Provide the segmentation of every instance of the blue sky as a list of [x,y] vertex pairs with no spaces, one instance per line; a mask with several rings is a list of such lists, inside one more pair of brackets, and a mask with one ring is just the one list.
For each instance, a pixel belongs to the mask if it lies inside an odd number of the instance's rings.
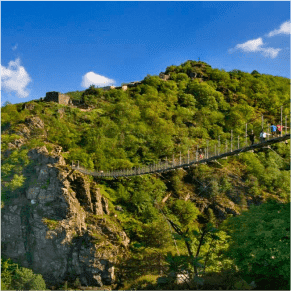
[[147,74],[157,75],[171,65],[178,65],[188,60],[200,60],[206,62],[214,68],[229,70],[237,69],[248,72],[256,70],[261,73],[282,76],[290,78],[290,5],[289,1],[247,2],[232,2],[228,1],[200,2],[86,2],[57,1],[51,2],[1,1],[1,104],[7,100],[12,103],[19,103],[44,97],[46,92],[57,91],[64,93],[71,91],[83,90],[93,84],[100,87],[112,84],[116,86],[128,82],[142,80]]

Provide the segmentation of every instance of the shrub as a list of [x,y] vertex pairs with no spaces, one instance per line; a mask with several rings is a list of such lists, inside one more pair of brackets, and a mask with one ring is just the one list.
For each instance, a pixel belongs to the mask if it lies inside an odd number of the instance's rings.
[[[1,283],[4,283],[7,289],[9,289],[12,281],[12,277],[17,269],[18,269],[18,265],[12,262],[10,259],[6,260],[5,260],[1,258]],[[4,289],[3,285],[2,284],[2,289]]]
[[40,274],[34,274],[32,270],[26,268],[22,268],[17,270],[16,269],[15,275],[13,279],[12,286],[13,288],[18,290],[22,289],[27,290],[44,290],[46,289],[46,285],[44,280]]
[[178,217],[181,224],[185,226],[192,222],[196,220],[197,217],[200,212],[199,211],[192,202],[181,200],[176,200],[173,206],[173,211]]
[[259,206],[252,206],[249,211],[243,213],[239,216],[228,219],[225,223],[226,231],[231,234],[230,246],[227,255],[232,258],[243,274],[250,277],[260,284],[260,288],[282,289],[286,288],[288,291],[290,287],[290,203],[276,203],[273,200]]
[[42,221],[50,230],[52,230],[56,229],[59,223],[59,221],[47,219],[48,218],[43,218]]
[[7,285],[3,282],[2,277],[1,280],[1,290],[8,290],[8,289]]
[[126,289],[129,289],[134,290],[132,289],[139,290],[155,290],[156,281],[158,277],[158,275],[152,275],[148,274],[150,275],[144,275],[138,278],[126,286],[125,285]]

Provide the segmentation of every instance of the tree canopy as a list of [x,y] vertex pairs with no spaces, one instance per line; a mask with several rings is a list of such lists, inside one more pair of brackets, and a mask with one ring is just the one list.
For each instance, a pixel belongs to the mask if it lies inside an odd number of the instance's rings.
[[[206,146],[206,140],[213,146],[218,136],[223,144],[229,138],[232,129],[235,138],[245,135],[245,124],[248,123],[248,130],[254,130],[257,141],[261,130],[261,115],[264,115],[264,130],[273,122],[278,124],[283,105],[283,118],[290,115],[290,79],[262,74],[254,70],[251,74],[238,70],[227,71],[214,68],[204,62],[188,61],[178,66],[168,66],[164,73],[171,75],[167,81],[155,76],[146,76],[139,85],[128,87],[127,92],[120,89],[105,90],[91,86],[83,91],[67,92],[75,106],[66,106],[52,102],[32,101],[25,104],[6,104],[1,109],[2,147],[2,204],[25,190],[29,169],[34,166],[28,156],[29,149],[45,145],[51,154],[56,145],[62,147],[61,154],[68,164],[78,160],[81,166],[94,171],[118,170],[156,163],[179,156]],[[267,270],[271,268],[274,281],[287,285],[288,273],[287,261],[289,241],[288,214],[287,204],[290,200],[290,144],[279,143],[269,148],[265,148],[213,163],[166,173],[125,179],[98,181],[101,191],[108,199],[113,209],[116,204],[124,210],[118,215],[119,220],[131,241],[131,254],[137,265],[153,260],[158,255],[177,267],[177,261],[182,267],[197,268],[196,273],[220,272],[235,265],[246,276],[262,282],[261,286],[268,286]],[[16,273],[18,288],[27,283],[19,278],[30,278],[40,290],[41,280],[25,269]],[[29,122],[35,115],[44,122],[44,127],[34,128]],[[282,203],[263,204],[270,197]],[[226,228],[221,230],[219,223],[227,218]],[[206,215],[206,209],[216,217],[216,221]],[[245,212],[250,205],[262,205]],[[136,272],[142,275],[143,264]],[[228,255],[222,256],[229,248]],[[232,213],[235,217],[227,219]]]

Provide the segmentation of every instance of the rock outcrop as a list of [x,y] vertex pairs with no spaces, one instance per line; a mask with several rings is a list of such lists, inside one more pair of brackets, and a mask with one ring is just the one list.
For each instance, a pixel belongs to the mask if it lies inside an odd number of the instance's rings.
[[25,170],[28,185],[25,191],[7,201],[2,209],[2,225],[1,229],[2,249],[2,255],[10,258],[25,267],[30,268],[36,273],[41,273],[49,286],[57,286],[65,281],[73,281],[78,277],[83,285],[98,286],[113,284],[115,278],[114,267],[117,257],[126,253],[129,240],[125,233],[109,208],[107,199],[101,195],[97,185],[82,174],[71,170],[66,164],[63,158],[59,155],[60,149],[56,150],[54,155],[49,155],[46,146],[29,151],[29,156],[32,162]]
[[16,129],[17,130],[13,130],[12,133],[14,133],[18,135],[23,136],[25,138],[29,138],[30,136],[30,131],[28,127],[23,124],[19,124]]
[[26,118],[26,120],[25,121],[29,128],[32,129],[38,128],[43,129],[44,127],[44,123],[39,117],[35,116],[36,117],[30,117]]
[[36,104],[30,103],[25,103],[23,107],[23,109],[32,110],[34,109],[35,105]]
[[21,138],[19,139],[17,139],[9,143],[8,144],[8,148],[10,149],[19,148],[25,143],[25,139]]

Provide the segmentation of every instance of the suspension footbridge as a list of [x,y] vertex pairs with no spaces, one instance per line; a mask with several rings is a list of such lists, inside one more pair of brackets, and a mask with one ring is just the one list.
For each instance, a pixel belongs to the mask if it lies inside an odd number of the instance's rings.
[[167,159],[161,162],[134,168],[130,169],[107,171],[106,172],[100,171],[91,171],[79,165],[79,161],[76,165],[72,163],[72,169],[77,170],[82,173],[85,174],[101,178],[109,178],[126,177],[143,175],[152,174],[170,171],[181,168],[188,168],[188,167],[200,164],[207,163],[220,159],[226,158],[231,156],[238,155],[241,153],[263,148],[270,148],[271,145],[280,142],[287,142],[288,139],[290,139],[290,133],[285,132],[285,135],[281,134],[279,137],[269,138],[258,143],[250,145],[247,145],[247,140],[244,147],[240,147],[239,140],[237,144],[236,149],[233,149],[233,145],[231,141],[230,145],[230,149],[228,149],[228,145],[226,141],[224,146],[222,148],[219,140],[217,145],[211,147],[207,146],[202,149],[197,148],[194,152],[189,150],[186,156],[182,156],[180,152],[180,157],[174,157],[170,160]]

